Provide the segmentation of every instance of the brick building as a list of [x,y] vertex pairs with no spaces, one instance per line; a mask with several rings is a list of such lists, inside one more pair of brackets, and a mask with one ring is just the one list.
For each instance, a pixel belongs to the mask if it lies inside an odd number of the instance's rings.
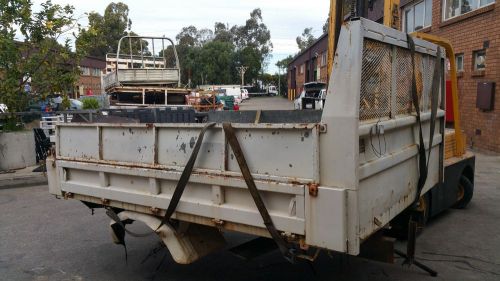
[[87,56],[82,58],[79,65],[81,72],[81,74],[76,86],[76,90],[74,94],[74,98],[78,98],[85,95],[99,95],[103,93],[101,81],[101,73],[105,70],[106,66],[105,60],[95,57]]
[[314,42],[310,47],[296,55],[293,60],[289,63],[288,68],[287,75],[289,93],[292,97],[299,94],[302,91],[304,83],[316,81],[321,82],[327,82],[327,59],[328,39],[328,35],[326,32]]
[[[418,31],[437,35],[449,39],[453,45],[456,56],[458,75],[459,105],[462,121],[462,125],[467,137],[467,144],[474,148],[500,152],[500,106],[494,106],[493,103],[500,100],[498,86],[500,82],[500,1],[490,0],[419,0],[415,1],[401,0],[401,30],[408,32]],[[484,104],[478,105],[478,101],[486,101],[478,99],[478,95],[487,95],[489,94],[479,90],[484,83],[491,85],[493,89],[493,99],[485,102],[493,107],[489,109]]]

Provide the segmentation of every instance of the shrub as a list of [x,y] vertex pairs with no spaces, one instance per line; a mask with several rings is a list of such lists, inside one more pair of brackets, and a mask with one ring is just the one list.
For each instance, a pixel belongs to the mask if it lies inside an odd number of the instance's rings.
[[70,100],[67,95],[64,95],[62,100],[61,107],[62,110],[69,110],[71,106],[71,104]]
[[85,110],[95,110],[100,108],[100,106],[98,100],[94,98],[86,98],[82,100],[83,106],[81,107]]

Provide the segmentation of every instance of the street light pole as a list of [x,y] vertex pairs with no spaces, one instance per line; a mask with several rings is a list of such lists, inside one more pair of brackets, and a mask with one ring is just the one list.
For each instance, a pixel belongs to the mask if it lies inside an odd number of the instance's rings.
[[281,76],[280,73],[280,67],[278,67],[278,97],[281,93],[281,84],[280,80]]

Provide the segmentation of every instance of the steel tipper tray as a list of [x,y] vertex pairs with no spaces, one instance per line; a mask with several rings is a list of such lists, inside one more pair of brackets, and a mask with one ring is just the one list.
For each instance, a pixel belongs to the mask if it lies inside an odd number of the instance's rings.
[[[444,63],[439,57],[440,47],[426,41],[415,39],[415,55],[410,51],[406,34],[363,19],[346,23],[342,28],[323,111],[310,113],[284,112],[275,116],[268,112],[236,113],[209,113],[205,121],[217,123],[208,127],[188,181],[172,216],[173,222],[158,228],[172,197],[206,123],[150,124],[104,123],[65,123],[57,125],[55,155],[47,160],[50,193],[102,206],[112,207],[119,212],[118,216],[146,221],[153,230],[165,232],[162,238],[177,262],[189,263],[221,245],[217,230],[232,230],[267,237],[273,236],[249,189],[249,182],[228,140],[232,137],[223,127],[223,123],[231,125],[252,179],[275,228],[284,241],[290,245],[321,248],[357,255],[362,242],[389,223],[394,217],[414,203],[415,199],[443,181],[444,91],[444,71],[438,85],[439,107],[431,114],[431,94],[436,60],[441,68]],[[424,185],[419,188],[419,147],[429,152],[428,173]],[[412,104],[411,85],[413,77],[418,91],[419,119]],[[200,239],[206,244],[215,246],[199,249]],[[424,143],[419,140],[420,124],[422,128]],[[190,235],[179,235],[184,230]],[[186,231],[192,226],[196,231]]]

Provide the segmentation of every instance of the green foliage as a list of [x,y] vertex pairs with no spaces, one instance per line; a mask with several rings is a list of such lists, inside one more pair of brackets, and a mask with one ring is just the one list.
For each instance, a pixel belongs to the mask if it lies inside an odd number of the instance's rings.
[[236,27],[233,28],[233,30],[226,24],[220,22],[216,22],[214,26],[214,40],[218,41],[225,42],[233,43],[235,34],[234,33]]
[[199,52],[199,56],[198,61],[200,65],[200,71],[201,79],[203,84],[229,84],[234,81],[233,78],[234,78],[233,74],[235,70],[233,63],[234,59],[234,46],[227,42],[212,41],[203,46]]
[[85,110],[96,110],[100,108],[100,106],[98,100],[94,98],[86,98],[82,100],[82,109]]
[[[293,58],[290,54],[289,56],[277,62],[276,61],[276,66],[281,69],[286,69],[290,63],[293,59]],[[286,70],[285,71],[286,73]]]
[[263,70],[263,59],[261,55],[258,50],[252,47],[248,46],[238,50],[235,55],[236,57],[236,64],[239,65],[249,66],[245,74],[245,81],[251,81],[256,79],[260,77]]
[[[242,65],[250,67],[244,77],[246,81],[253,81],[259,78],[270,56],[272,49],[270,32],[263,22],[261,9],[254,9],[250,14],[244,25],[239,25],[230,26],[220,22],[216,22],[213,30],[204,28],[200,30],[194,26],[189,26],[182,28],[176,38],[176,49],[181,66],[181,82],[191,87],[202,84],[239,83],[240,80],[235,68]],[[128,6],[119,2],[110,4],[106,9],[103,16],[95,12],[88,14],[89,27],[81,30],[76,42],[77,49],[94,56],[103,57],[108,53],[116,52],[119,39],[126,34],[135,35],[131,30],[131,23]],[[175,57],[172,46],[165,46],[165,50],[155,51],[161,57],[165,56],[168,66],[175,66]],[[120,51],[128,53],[131,44],[133,55],[140,55],[140,48],[138,40],[130,42],[123,40]],[[151,55],[147,42],[143,41],[143,54]]]
[[66,110],[70,109],[71,105],[70,99],[69,99],[68,95],[64,95],[62,100],[61,105],[62,110]]
[[314,43],[316,39],[312,34],[312,29],[310,26],[309,28],[305,28],[301,36],[299,36],[296,38],[296,42],[300,51],[304,51],[306,49]]
[[0,123],[2,123],[2,131],[5,132],[21,131],[24,130],[24,125],[18,117],[13,116],[2,120],[0,120]]
[[329,18],[327,18],[322,28],[324,34],[327,33],[328,33],[329,29],[328,31],[329,27]]
[[[87,15],[89,23],[87,28],[81,29],[76,41],[76,48],[80,51],[92,56],[104,58],[107,53],[116,53],[118,48],[118,43],[121,38],[126,35],[131,35],[136,36],[137,34],[131,31],[132,22],[129,17],[129,9],[127,5],[121,2],[116,3],[112,2],[106,8],[103,16],[96,12],[92,12]],[[128,52],[131,43],[133,53],[139,53],[141,49],[140,43],[137,39],[131,42],[124,40],[121,47],[121,52]],[[144,40],[142,50],[145,55],[151,55],[148,49],[148,43]]]
[[[250,17],[243,26],[235,25],[231,27],[225,23],[215,22],[213,31],[209,29],[198,29],[194,26],[183,27],[176,37],[177,43],[176,48],[181,65],[181,73],[182,83],[191,86],[205,84],[240,84],[240,78],[236,70],[236,66],[248,66],[249,68],[245,74],[245,81],[254,81],[259,78],[270,55],[272,48],[270,33],[263,21],[260,9],[255,9],[250,13]],[[175,59],[172,48],[170,46],[159,52],[162,57],[164,51],[167,61],[167,65],[171,65]]]
[[[73,90],[73,86],[78,76],[77,64],[79,56],[72,52],[68,40],[64,45],[58,44],[58,39],[75,27],[76,22],[73,16],[74,7],[54,4],[50,1],[43,2],[35,13],[32,9],[32,2],[28,0],[0,0],[0,78],[0,102],[7,104],[10,111],[23,111],[28,104],[30,97],[24,90],[25,86],[31,80],[31,89],[38,95],[43,97],[56,92],[65,93]],[[16,35],[22,37],[22,41],[16,41]]]

